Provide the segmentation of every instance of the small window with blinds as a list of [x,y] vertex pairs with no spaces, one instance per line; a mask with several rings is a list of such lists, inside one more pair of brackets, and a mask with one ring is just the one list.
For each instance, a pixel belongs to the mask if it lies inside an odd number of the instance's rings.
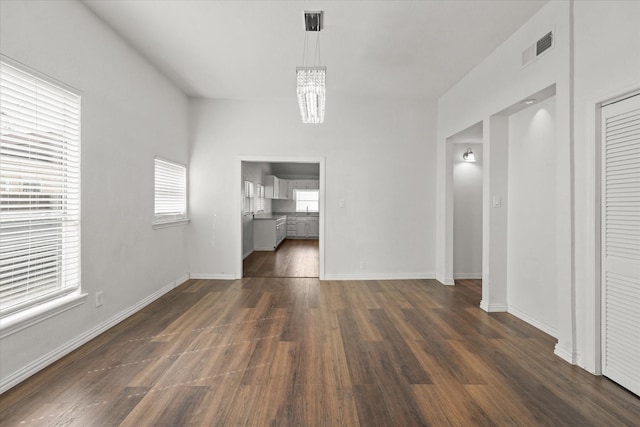
[[13,314],[80,290],[80,96],[73,90],[1,56],[0,65],[0,304],[0,317]]
[[187,215],[186,167],[187,166],[157,157],[156,156],[155,161],[154,186],[154,226],[178,225],[188,221]]
[[243,214],[250,214],[254,212],[254,183],[250,181],[244,181],[243,202]]
[[257,184],[255,194],[255,204],[256,212],[264,212],[265,208],[265,187],[261,184]]

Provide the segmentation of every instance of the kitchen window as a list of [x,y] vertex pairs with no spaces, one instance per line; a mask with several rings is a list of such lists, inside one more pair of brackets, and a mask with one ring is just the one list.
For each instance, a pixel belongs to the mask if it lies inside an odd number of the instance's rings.
[[255,204],[256,212],[264,212],[265,208],[265,188],[262,184],[258,184],[256,185],[255,194]]
[[76,90],[2,56],[0,63],[0,242],[0,317],[16,314],[22,320],[39,318],[35,322],[49,317],[52,310],[79,298],[80,280],[80,130],[81,96]]
[[254,209],[254,199],[253,201],[254,193],[254,183],[250,181],[244,181],[243,207],[243,213],[248,214],[253,213]]
[[319,190],[295,190],[296,208],[296,212],[319,212]]

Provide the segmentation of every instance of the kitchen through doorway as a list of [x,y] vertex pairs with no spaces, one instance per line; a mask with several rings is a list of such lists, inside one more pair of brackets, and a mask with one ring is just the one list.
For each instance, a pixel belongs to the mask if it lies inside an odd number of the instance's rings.
[[324,266],[323,248],[324,222],[324,159],[253,157],[243,157],[239,163],[240,227],[239,239],[240,253],[236,277],[323,278]]

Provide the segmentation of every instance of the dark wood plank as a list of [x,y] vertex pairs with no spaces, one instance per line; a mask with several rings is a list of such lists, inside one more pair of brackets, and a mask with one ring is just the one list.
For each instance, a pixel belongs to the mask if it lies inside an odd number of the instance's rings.
[[[479,281],[459,281],[456,287],[445,287],[431,280],[321,282],[312,278],[255,277],[234,281],[191,280],[57,362],[0,396],[0,424],[43,426],[232,425],[255,426],[282,425],[328,426],[421,425],[537,425],[635,426],[640,418],[640,399],[609,380],[570,366],[553,354],[554,339],[507,313],[488,314],[479,309],[481,286]],[[294,271],[281,262],[280,271]]]
[[319,275],[319,241],[316,239],[292,239],[288,238],[274,251],[255,251],[246,258],[243,263],[243,277],[310,277],[317,278]]

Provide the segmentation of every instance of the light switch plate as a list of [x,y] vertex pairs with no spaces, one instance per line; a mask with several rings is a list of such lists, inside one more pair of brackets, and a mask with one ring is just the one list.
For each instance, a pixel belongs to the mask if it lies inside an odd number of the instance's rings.
[[492,206],[495,208],[500,208],[501,206],[501,197],[499,196],[494,196]]

